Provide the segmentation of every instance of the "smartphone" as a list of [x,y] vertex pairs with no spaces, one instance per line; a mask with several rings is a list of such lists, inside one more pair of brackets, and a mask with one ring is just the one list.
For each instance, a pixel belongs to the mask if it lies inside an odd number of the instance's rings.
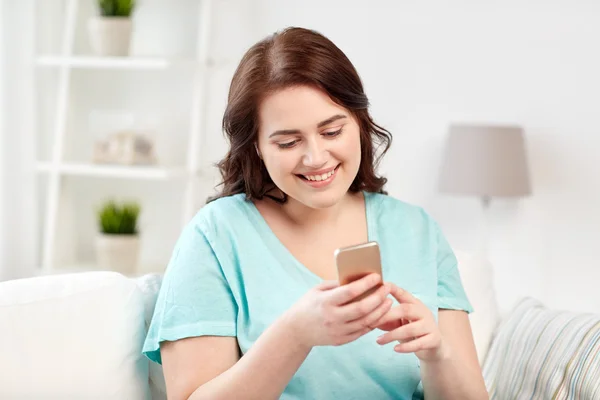
[[[382,282],[383,282],[382,270],[380,252],[378,242],[372,241],[371,242],[337,249],[334,253],[334,256],[340,285],[344,285],[362,278],[372,273],[376,273],[382,276]],[[379,284],[351,301],[357,301],[366,297],[378,289],[383,283]]]

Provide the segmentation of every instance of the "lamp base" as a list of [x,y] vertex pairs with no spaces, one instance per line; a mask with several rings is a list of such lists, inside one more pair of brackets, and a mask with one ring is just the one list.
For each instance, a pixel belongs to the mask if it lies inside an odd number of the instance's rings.
[[479,245],[478,254],[485,259],[488,259],[489,251],[488,247],[489,243],[489,211],[491,203],[491,196],[482,196],[481,199],[482,213],[480,229]]

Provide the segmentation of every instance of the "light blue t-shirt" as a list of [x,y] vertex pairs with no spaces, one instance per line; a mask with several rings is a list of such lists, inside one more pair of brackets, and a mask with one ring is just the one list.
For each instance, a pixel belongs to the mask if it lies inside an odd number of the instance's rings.
[[[300,263],[277,238],[253,203],[245,200],[245,195],[235,195],[216,200],[203,207],[182,232],[166,270],[143,351],[146,356],[156,362],[161,363],[159,343],[189,337],[208,335],[237,337],[241,351],[245,353],[272,322],[309,290],[321,282],[320,278]],[[426,304],[437,318],[438,308],[473,311],[461,284],[455,256],[436,223],[420,208],[381,194],[365,193],[368,239],[380,243],[383,278],[407,290]],[[375,340],[383,331],[375,330],[355,341],[342,346],[321,346],[313,348],[282,394],[281,399],[419,399],[423,397],[418,358],[413,354],[401,354],[393,351],[394,342],[381,347]],[[198,364],[211,361],[198,359]]]

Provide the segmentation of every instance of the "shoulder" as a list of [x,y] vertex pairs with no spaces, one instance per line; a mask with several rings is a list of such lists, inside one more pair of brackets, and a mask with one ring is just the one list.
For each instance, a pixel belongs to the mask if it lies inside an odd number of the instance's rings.
[[437,229],[437,225],[435,221],[427,211],[422,207],[399,199],[392,196],[378,193],[366,193],[370,210],[379,221],[383,222],[387,225],[391,225],[397,228],[404,227],[412,231],[431,230]]
[[240,222],[248,218],[251,204],[246,198],[244,194],[237,194],[235,195],[219,198],[208,203],[201,208],[192,219],[189,225],[195,229],[200,231],[209,237],[219,233],[239,226]]

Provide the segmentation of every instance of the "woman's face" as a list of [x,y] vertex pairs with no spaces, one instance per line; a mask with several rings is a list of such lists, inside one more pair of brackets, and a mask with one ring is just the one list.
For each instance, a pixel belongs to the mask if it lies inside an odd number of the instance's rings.
[[293,199],[311,208],[325,208],[336,204],[347,192],[358,172],[361,159],[361,147],[359,125],[350,112],[335,103],[323,92],[307,86],[296,86],[277,91],[264,99],[259,108],[259,124],[258,149],[270,176],[277,187]]

